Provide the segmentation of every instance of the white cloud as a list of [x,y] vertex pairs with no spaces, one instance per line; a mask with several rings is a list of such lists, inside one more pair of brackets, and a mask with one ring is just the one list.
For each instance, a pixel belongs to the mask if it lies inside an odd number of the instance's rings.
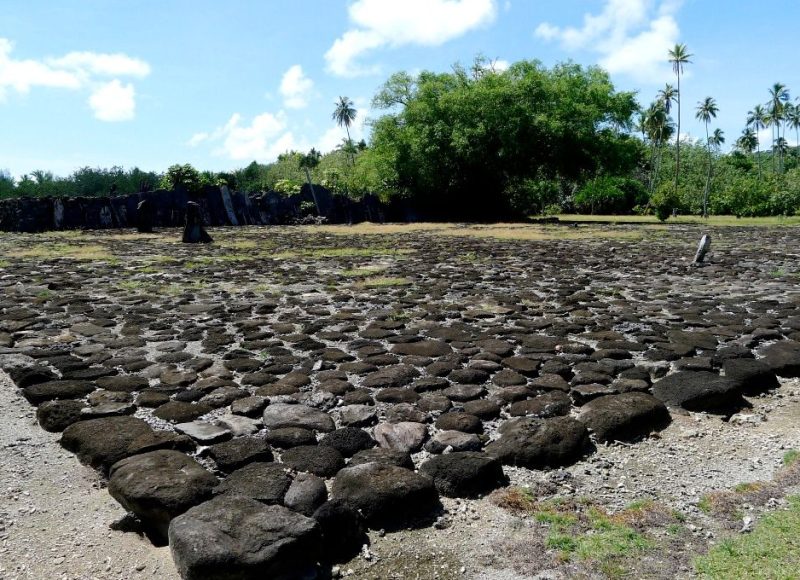
[[497,0],[406,0],[402,2],[387,2],[383,0],[357,0],[348,7],[349,17],[354,26],[337,39],[325,55],[329,71],[336,75],[349,77],[374,73],[379,69],[376,65],[366,66],[357,63],[357,59],[365,53],[378,48],[388,47],[392,48],[412,44],[427,46],[437,46],[493,21],[497,12]]
[[308,104],[309,97],[314,85],[312,80],[306,77],[300,65],[294,65],[288,69],[282,78],[279,90],[284,99],[284,103],[287,108],[294,109],[298,109],[305,108]]
[[149,64],[142,60],[130,57],[121,53],[110,54],[87,52],[72,52],[60,57],[50,57],[38,60],[30,59],[13,59],[12,54],[15,45],[9,39],[0,37],[0,103],[11,90],[23,95],[38,87],[73,90],[90,89],[89,103],[97,119],[105,121],[131,120],[135,113],[135,90],[132,84],[124,85],[117,79],[99,84],[97,77],[130,77],[143,78],[149,75],[151,71]]
[[628,75],[642,82],[661,82],[670,77],[671,69],[667,59],[667,53],[678,41],[680,32],[675,16],[681,5],[681,0],[663,0],[657,4],[655,0],[607,0],[603,9],[599,14],[585,14],[582,27],[559,27],[547,22],[540,24],[535,31],[535,35],[545,41],[559,41],[563,49],[569,51],[588,49],[600,55],[599,64],[611,73]]
[[281,111],[276,114],[266,112],[255,116],[249,124],[244,122],[240,113],[234,113],[226,124],[209,133],[201,132],[192,136],[188,143],[191,147],[206,143],[215,143],[219,145],[212,151],[213,155],[241,161],[272,162],[281,154],[291,150],[304,150],[310,147],[303,140],[297,140],[291,131],[287,130],[288,124],[285,113]]
[[89,52],[71,52],[62,57],[46,59],[46,63],[54,68],[72,70],[80,72],[106,76],[131,76],[141,78],[148,76],[151,71],[149,64],[144,61],[120,53],[112,54],[101,54]]
[[133,119],[135,115],[135,91],[132,84],[123,85],[119,80],[115,79],[96,88],[91,95],[88,102],[98,120],[110,122],[127,121]]

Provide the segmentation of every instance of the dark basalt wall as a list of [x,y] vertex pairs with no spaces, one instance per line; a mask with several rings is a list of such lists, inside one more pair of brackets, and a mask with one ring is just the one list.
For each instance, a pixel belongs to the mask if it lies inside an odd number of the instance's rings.
[[[14,198],[0,201],[0,231],[38,232],[52,230],[120,228],[137,227],[137,205],[147,199],[152,212],[152,226],[157,227],[176,227],[184,225],[186,202],[193,201],[199,204],[207,226],[274,225],[299,223],[308,214],[306,202],[314,203],[309,187],[305,184],[300,194],[285,196],[275,192],[259,193],[230,192],[227,187],[205,187],[199,194],[190,195],[181,189],[151,191],[124,196],[60,198]],[[358,201],[335,195],[321,186],[314,186],[321,215],[330,223],[355,223],[365,221],[414,221],[415,214],[401,203],[384,204],[376,196],[368,195]]]

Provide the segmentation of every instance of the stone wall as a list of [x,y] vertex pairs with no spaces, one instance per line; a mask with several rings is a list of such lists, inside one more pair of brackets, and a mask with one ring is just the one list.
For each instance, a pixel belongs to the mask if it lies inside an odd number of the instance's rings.
[[[191,195],[182,190],[158,190],[122,196],[59,198],[14,198],[0,201],[0,231],[36,232],[54,230],[123,228],[137,226],[137,204],[147,199],[152,210],[152,226],[157,227],[178,227],[184,224],[186,202],[193,201],[200,205],[205,223],[210,226],[275,225],[296,223],[306,215],[301,208],[303,202],[315,203],[308,187],[304,185],[300,194],[286,196],[275,192],[259,193],[232,192],[226,187],[206,186],[199,194]],[[365,221],[409,221],[415,216],[401,204],[386,205],[370,194],[357,201],[341,196],[337,196],[321,186],[314,187],[321,213],[329,223],[355,223]]]

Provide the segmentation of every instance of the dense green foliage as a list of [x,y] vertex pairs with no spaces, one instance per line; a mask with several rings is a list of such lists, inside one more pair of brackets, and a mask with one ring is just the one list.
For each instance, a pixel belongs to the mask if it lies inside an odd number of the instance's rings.
[[[287,195],[299,193],[304,184],[318,184],[338,194],[357,198],[372,192],[385,200],[402,199],[423,215],[441,219],[496,219],[505,217],[566,212],[631,214],[654,214],[663,220],[674,214],[730,214],[740,216],[794,215],[800,210],[800,148],[788,146],[787,131],[800,140],[800,100],[794,104],[785,85],[777,82],[766,91],[767,100],[746,113],[744,130],[730,153],[720,152],[727,136],[712,126],[719,111],[714,97],[707,97],[694,108],[695,117],[705,125],[703,138],[696,141],[679,136],[681,116],[680,86],[684,67],[692,63],[686,46],[678,44],[664,58],[672,64],[678,86],[666,85],[646,109],[637,103],[633,93],[616,91],[604,70],[567,63],[548,69],[536,61],[521,61],[502,71],[480,57],[468,69],[457,64],[449,73],[422,72],[415,76],[402,72],[390,76],[374,97],[373,108],[384,114],[371,122],[370,143],[352,141],[349,131],[358,114],[351,99],[342,95],[335,103],[331,115],[346,136],[336,149],[327,153],[287,151],[271,163],[254,162],[230,172],[200,171],[188,164],[171,165],[163,174],[123,168],[81,168],[64,178],[39,169],[15,181],[7,172],[0,171],[0,198],[17,197],[120,195],[179,186],[192,193],[207,185],[222,185],[249,192],[274,191]],[[772,146],[763,148],[756,135],[769,127],[772,131]]]
[[637,107],[633,94],[616,92],[606,73],[597,68],[584,69],[577,64],[562,64],[549,71],[536,61],[519,61],[504,72],[496,72],[479,60],[470,71],[457,66],[452,73],[438,74],[424,71],[415,78],[403,73],[392,76],[375,98],[374,106],[390,110],[374,123],[371,144],[361,162],[363,172],[379,179],[370,184],[371,189],[414,198],[418,205],[446,215],[466,212],[489,218],[512,210],[521,213],[541,211],[546,204],[566,200],[578,187],[600,176],[621,177],[629,175],[641,162],[644,150],[640,142],[624,131],[631,123]]

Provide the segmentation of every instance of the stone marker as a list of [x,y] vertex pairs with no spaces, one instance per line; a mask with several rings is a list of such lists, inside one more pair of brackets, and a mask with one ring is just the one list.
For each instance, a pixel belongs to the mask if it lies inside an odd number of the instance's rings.
[[202,215],[198,204],[194,202],[187,202],[185,226],[182,239],[182,243],[211,243],[213,240],[203,227]]
[[153,210],[151,202],[147,200],[142,200],[137,205],[136,219],[137,225],[137,231],[140,233],[153,233]]
[[704,234],[701,239],[699,244],[692,264],[697,265],[703,263],[706,255],[710,248],[711,243],[711,239],[708,234]]

